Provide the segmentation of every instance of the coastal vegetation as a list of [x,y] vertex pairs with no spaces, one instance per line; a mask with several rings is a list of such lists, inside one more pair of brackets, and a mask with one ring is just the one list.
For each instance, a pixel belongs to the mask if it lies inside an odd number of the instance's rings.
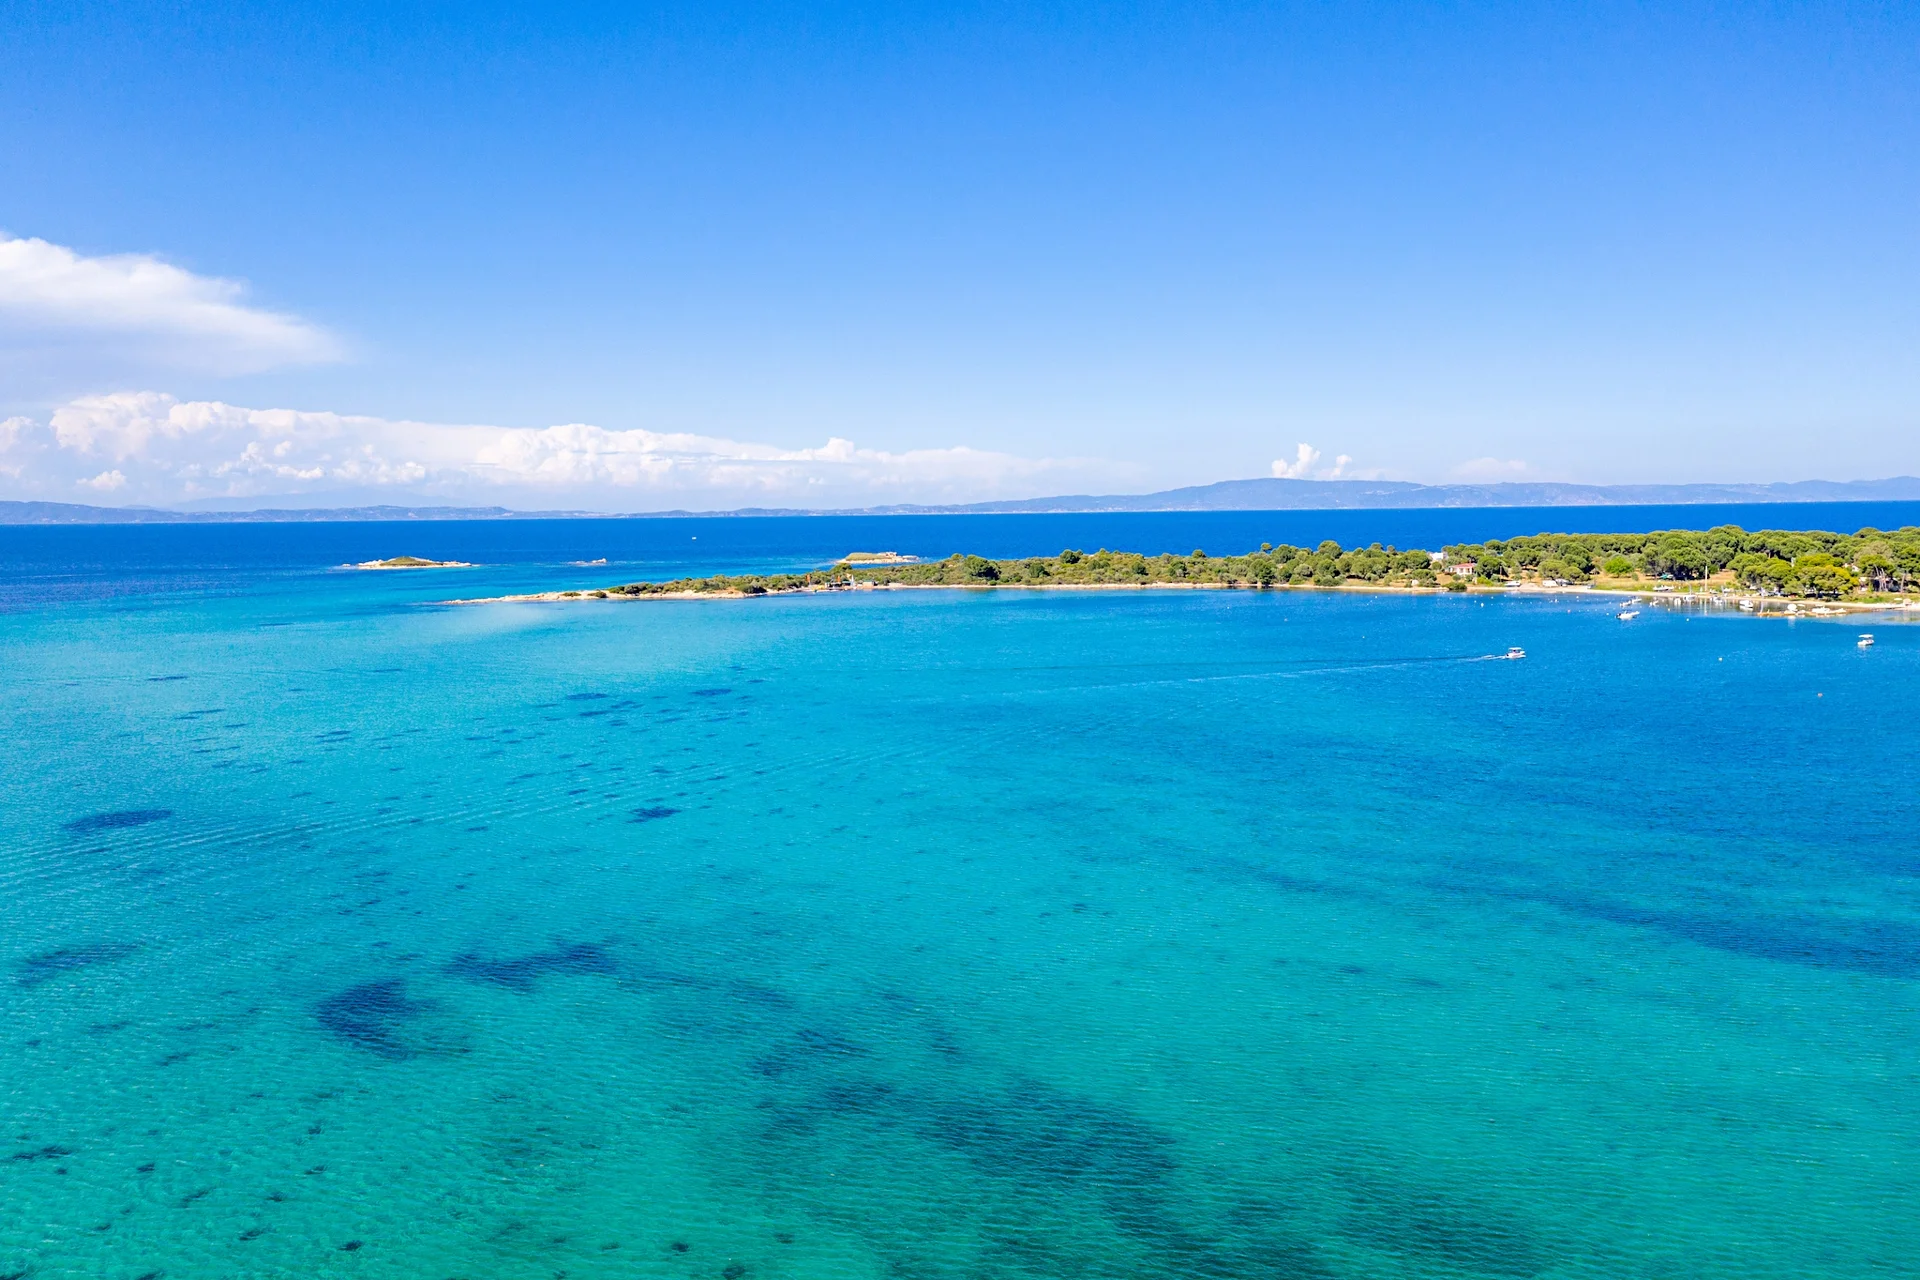
[[927,562],[847,560],[819,572],[713,577],[630,583],[584,593],[595,597],[706,594],[752,595],[862,585],[973,587],[1372,587],[1465,590],[1487,586],[1587,584],[1630,589],[1669,584],[1737,587],[1770,595],[1823,598],[1906,592],[1920,586],[1920,526],[1888,531],[1868,528],[1851,535],[1820,531],[1748,530],[1725,524],[1708,530],[1673,530],[1624,534],[1545,534],[1444,547],[1440,552],[1380,545],[1347,548],[1330,539],[1312,547],[1266,544],[1245,554],[1216,556],[1199,549],[1183,554],[1068,549],[1055,556],[995,560],[965,553]]
[[1851,535],[1824,531],[1748,530],[1724,524],[1704,531],[1670,530],[1644,534],[1541,535],[1444,548],[1448,564],[1473,563],[1475,577],[1483,581],[1552,580],[1633,586],[1647,581],[1701,584],[1715,581],[1770,595],[1838,598],[1859,592],[1892,593],[1912,591],[1920,582],[1920,527],[1908,526],[1890,532],[1866,527]]

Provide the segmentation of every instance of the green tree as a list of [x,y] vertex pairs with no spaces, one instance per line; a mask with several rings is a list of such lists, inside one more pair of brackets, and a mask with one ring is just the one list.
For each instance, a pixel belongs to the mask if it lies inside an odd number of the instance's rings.
[[1861,555],[1855,564],[1864,579],[1871,582],[1877,590],[1889,590],[1898,579],[1898,568],[1889,554],[1875,552]]
[[1893,555],[1900,585],[1903,590],[1913,583],[1920,580],[1920,539],[1896,547]]
[[1794,575],[1793,566],[1785,560],[1769,554],[1748,552],[1735,559],[1732,566],[1737,577],[1746,584],[1761,591],[1785,594]]
[[1856,581],[1845,566],[1827,564],[1794,565],[1794,576],[1801,590],[1817,597],[1836,598],[1853,590]]
[[1394,559],[1376,544],[1372,547],[1348,553],[1340,558],[1340,568],[1345,575],[1375,582],[1385,577],[1393,565]]
[[1700,541],[1708,559],[1710,571],[1718,571],[1727,567],[1735,557],[1744,551],[1747,536],[1744,530],[1735,525],[1721,525],[1708,530]]
[[1676,579],[1702,579],[1710,573],[1710,561],[1706,550],[1699,539],[1692,534],[1683,532],[1668,532],[1657,535],[1650,541],[1646,554],[1647,571],[1656,576],[1671,576]]
[[1762,530],[1748,536],[1744,548],[1747,552],[1764,554],[1790,562],[1801,555],[1818,549],[1820,545],[1816,540],[1805,534],[1781,530]]

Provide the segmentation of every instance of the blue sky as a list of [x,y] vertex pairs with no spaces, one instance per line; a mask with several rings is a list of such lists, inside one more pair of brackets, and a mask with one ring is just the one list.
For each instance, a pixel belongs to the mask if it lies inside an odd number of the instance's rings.
[[0,10],[0,494],[96,501],[233,501],[284,494],[450,498],[607,509],[931,499],[1150,488],[1271,473],[1616,481],[1856,478],[1920,472],[1919,11],[1909,6],[1116,6],[13,5]]

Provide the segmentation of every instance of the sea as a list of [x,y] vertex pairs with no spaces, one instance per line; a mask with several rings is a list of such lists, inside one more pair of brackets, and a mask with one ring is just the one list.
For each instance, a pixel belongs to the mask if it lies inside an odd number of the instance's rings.
[[[1459,598],[1303,591],[850,592],[755,599],[451,606],[444,600],[704,573],[817,567],[850,551],[1048,555],[1066,547],[1240,553],[1262,542],[1439,545],[1551,530],[1920,524],[1920,504],[1812,506],[0,528],[0,1277],[845,1280],[1846,1278],[1920,1276],[1920,629],[1896,615],[1786,621],[1671,605],[1638,612],[1581,592]],[[473,561],[473,568],[370,574],[339,565],[400,554]]]

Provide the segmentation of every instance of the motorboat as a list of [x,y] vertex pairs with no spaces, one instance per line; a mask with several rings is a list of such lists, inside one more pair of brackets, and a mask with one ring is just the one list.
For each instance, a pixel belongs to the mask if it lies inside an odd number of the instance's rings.
[[1505,656],[1508,660],[1515,660],[1524,659],[1526,656],[1525,650],[1521,647],[1517,646],[1510,647]]
[[1617,614],[1617,618],[1622,621],[1630,621],[1638,616],[1638,610],[1629,609],[1623,610]]
[[1861,633],[1857,641],[1857,647],[1864,649],[1872,647],[1875,643],[1874,636],[1870,633]]

